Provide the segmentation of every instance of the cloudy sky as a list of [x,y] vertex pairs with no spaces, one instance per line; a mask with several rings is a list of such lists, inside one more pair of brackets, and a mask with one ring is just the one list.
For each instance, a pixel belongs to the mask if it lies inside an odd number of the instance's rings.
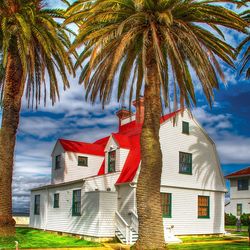
[[[79,86],[76,78],[70,80],[71,88],[65,92],[61,90],[61,95],[60,102],[56,103],[53,107],[48,102],[46,107],[40,106],[37,111],[28,109],[26,100],[23,101],[20,126],[18,132],[15,159],[13,189],[13,195],[14,211],[19,212],[28,211],[30,189],[50,182],[51,162],[50,154],[57,139],[62,138],[90,142],[107,135],[111,132],[117,130],[117,121],[115,112],[122,106],[113,99],[109,105],[103,111],[100,104],[92,105],[84,101],[84,91],[83,86]],[[226,78],[226,86],[221,83],[220,90],[215,92],[215,102],[211,110],[208,106],[198,86],[197,89],[198,105],[193,110],[195,116],[204,127],[216,143],[220,158],[224,174],[237,170],[250,165],[250,132],[249,128],[250,120],[250,82],[239,76],[237,72],[222,64]],[[235,47],[243,36],[233,32],[227,31],[226,40]],[[53,7],[60,7],[60,1],[47,2]]]

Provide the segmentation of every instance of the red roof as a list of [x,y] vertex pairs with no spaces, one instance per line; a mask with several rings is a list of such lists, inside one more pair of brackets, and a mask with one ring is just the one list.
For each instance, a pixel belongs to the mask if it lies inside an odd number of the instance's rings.
[[[129,152],[121,173],[116,183],[117,184],[132,182],[135,176],[141,161],[140,156],[140,136],[142,128],[142,124],[137,124],[135,120],[119,127],[119,133],[112,133],[113,138],[121,148],[125,148],[129,149]],[[104,156],[105,154],[104,149],[110,137],[110,136],[103,138],[92,143],[88,143],[72,141],[60,139],[59,140],[63,147],[65,151],[77,152],[81,153],[97,155]],[[160,122],[162,123],[169,119],[174,117],[180,110],[169,114],[162,116]],[[102,175],[105,174],[105,161],[103,161],[98,172],[98,175]]]
[[250,174],[250,167],[249,167],[242,169],[236,172],[230,174],[224,177],[227,178],[229,178],[227,179],[241,176],[249,176]]
[[120,133],[112,133],[112,135],[117,144],[122,148],[129,148],[127,149],[131,148],[131,144],[128,136],[124,135],[123,135]]
[[63,139],[59,139],[59,141],[65,151],[81,153],[87,154],[100,156],[104,156],[104,146],[99,144],[91,143],[80,142],[68,140]]

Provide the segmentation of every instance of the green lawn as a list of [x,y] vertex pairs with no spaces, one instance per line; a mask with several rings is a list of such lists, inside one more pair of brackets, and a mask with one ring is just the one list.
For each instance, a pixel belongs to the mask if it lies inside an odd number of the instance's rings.
[[[236,231],[237,227],[235,226],[225,226],[225,229],[231,231]],[[240,227],[242,228],[242,231],[246,231],[249,229],[247,228],[249,227],[245,226]]]
[[185,244],[173,245],[169,245],[168,249],[171,250],[192,250],[190,249],[199,250],[237,250],[249,250],[250,248],[247,242],[235,242],[237,243],[232,243],[214,244],[191,244],[183,245]]
[[[208,242],[208,243],[212,241],[226,241],[242,239],[243,238],[239,237],[232,235],[234,236],[190,236],[178,237],[184,242],[182,243],[186,243],[203,242]],[[241,236],[243,235],[238,235]]]
[[94,247],[101,246],[101,244],[87,241],[73,237],[65,236],[61,236],[29,228],[17,228],[16,231],[16,237],[0,238],[0,249],[13,249],[15,246],[15,241],[19,241],[19,248],[49,248],[58,247],[56,248],[65,247]]

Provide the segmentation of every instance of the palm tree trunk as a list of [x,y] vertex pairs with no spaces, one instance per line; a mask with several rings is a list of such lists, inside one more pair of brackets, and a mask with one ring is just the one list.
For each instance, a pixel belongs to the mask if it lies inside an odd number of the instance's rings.
[[6,236],[11,235],[15,233],[15,221],[12,217],[12,186],[13,164],[14,151],[15,147],[17,130],[19,123],[19,116],[21,105],[21,100],[23,93],[24,85],[24,81],[22,81],[22,77],[23,73],[19,56],[18,57],[17,52],[9,51],[6,69],[6,75],[5,80],[4,93],[2,105],[3,105],[2,122],[0,134],[0,203],[0,236]]
[[137,193],[136,193],[139,224],[139,237],[134,248],[139,249],[166,249],[164,238],[163,222],[161,205],[160,188],[162,168],[162,155],[159,138],[160,121],[161,113],[160,88],[160,81],[158,77],[156,62],[152,55],[154,54],[153,48],[148,50],[146,61],[147,71],[147,81],[144,94],[145,111],[144,122],[141,137],[141,168],[137,186]]

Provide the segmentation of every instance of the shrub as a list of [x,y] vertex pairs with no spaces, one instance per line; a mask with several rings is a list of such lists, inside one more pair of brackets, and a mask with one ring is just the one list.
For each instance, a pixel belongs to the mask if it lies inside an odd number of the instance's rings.
[[247,226],[248,224],[250,214],[243,213],[240,218],[241,220],[242,225]]
[[231,226],[235,226],[236,224],[237,219],[235,215],[234,217],[234,215],[230,213],[230,214],[225,213],[225,225]]

